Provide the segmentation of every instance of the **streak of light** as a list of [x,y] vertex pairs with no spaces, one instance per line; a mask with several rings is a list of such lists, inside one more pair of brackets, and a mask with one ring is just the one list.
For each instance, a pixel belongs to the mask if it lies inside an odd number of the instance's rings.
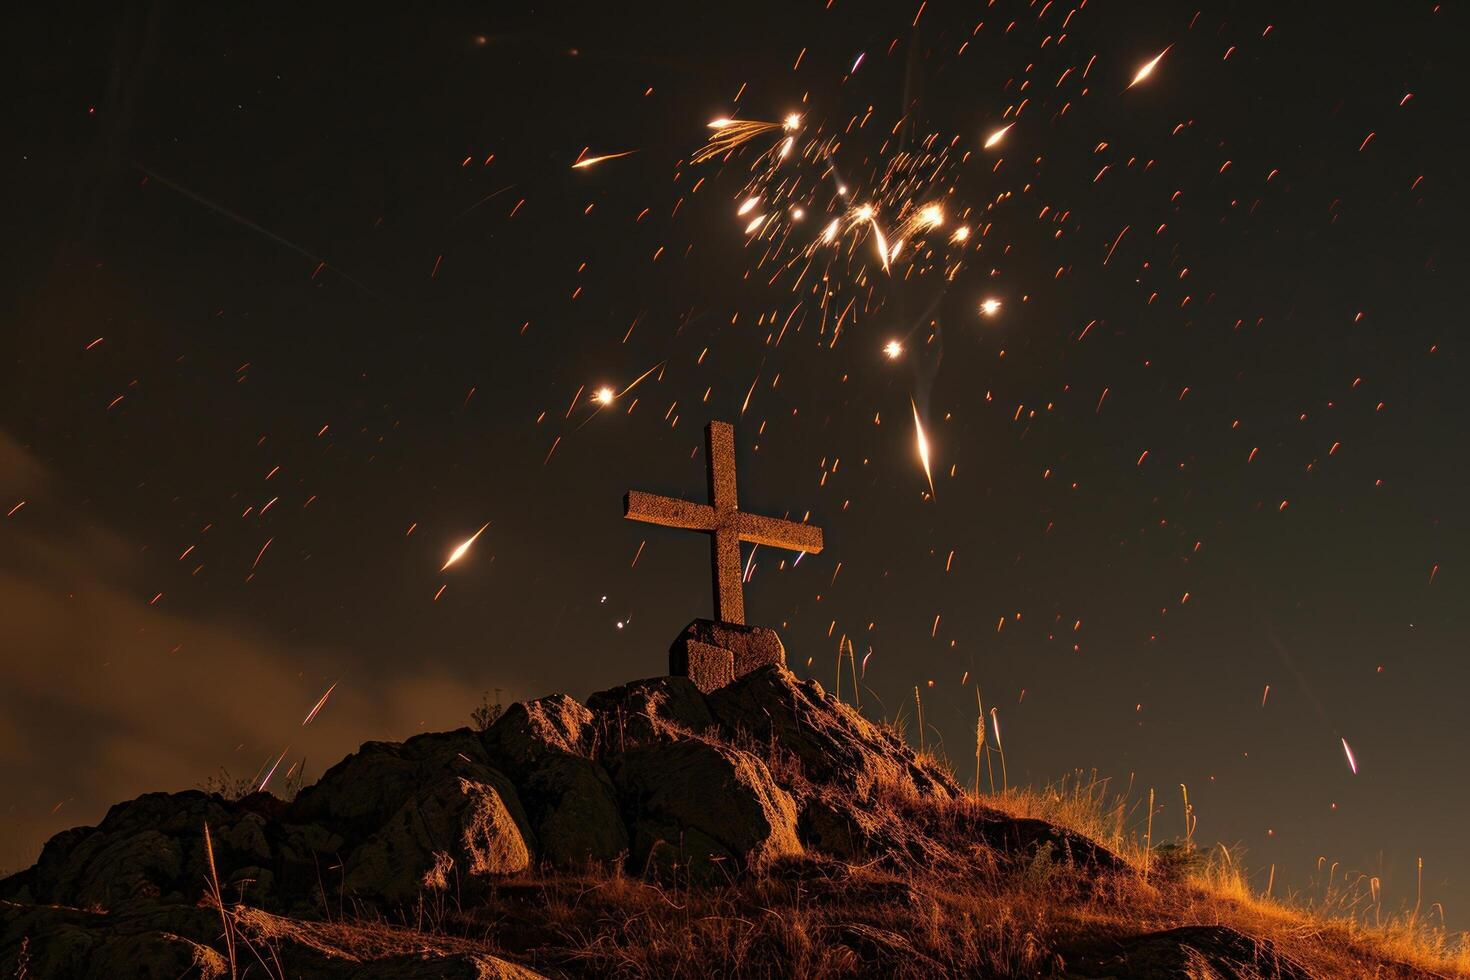
[[631,150],[584,158],[571,165],[573,169],[585,169],[606,161],[612,160],[628,156],[639,152],[635,149]]
[[481,535],[491,524],[487,522],[471,536],[454,548],[441,568],[441,572],[446,570],[462,558]]
[[990,149],[999,144],[1007,133],[1014,125],[1014,123],[1010,123],[990,133],[986,138],[983,144],[983,149]]
[[135,162],[135,168],[146,175],[196,203],[242,226],[254,231],[317,263],[321,267],[330,268],[344,279],[371,295],[375,295],[369,288],[320,257],[254,222],[219,205],[197,193]]
[[931,497],[937,497],[931,474],[929,444],[914,400],[911,397],[911,405],[915,426],[916,446],[930,489]]
[[258,566],[263,556],[273,541],[273,537],[266,541],[258,553],[251,567],[252,572]]
[[1130,89],[1145,80],[1151,75],[1162,59],[1172,47],[1172,43],[1152,59],[1140,67],[1127,88]]
[[1346,739],[1342,737],[1341,742],[1348,763],[1353,774],[1356,775],[1358,770],[1354,755]]
[[282,752],[276,761],[257,787],[257,791],[264,791],[290,748],[289,744]]
[[305,717],[301,724],[303,728],[310,723],[317,715],[325,705],[338,684],[338,682],[334,682],[315,704]]

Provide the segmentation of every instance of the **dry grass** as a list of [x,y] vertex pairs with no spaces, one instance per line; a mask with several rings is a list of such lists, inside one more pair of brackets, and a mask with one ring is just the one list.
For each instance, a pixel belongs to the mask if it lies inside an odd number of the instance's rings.
[[[1340,887],[1315,902],[1295,905],[1258,895],[1229,850],[1196,851],[1186,822],[1167,829],[1148,819],[1150,804],[1113,791],[1105,780],[1080,775],[1052,787],[935,800],[898,785],[880,785],[860,805],[884,836],[904,844],[861,862],[811,854],[715,883],[679,870],[655,882],[613,869],[528,874],[500,881],[485,900],[469,905],[431,894],[393,922],[338,915],[330,923],[295,923],[236,908],[230,916],[259,968],[276,977],[274,949],[303,943],[321,955],[369,958],[383,952],[500,956],[552,975],[693,977],[966,976],[1039,977],[1108,973],[1100,964],[1138,936],[1188,926],[1228,926],[1315,977],[1470,976],[1470,945],[1414,913],[1384,916],[1352,887]],[[794,793],[813,792],[796,759],[779,746],[747,744]],[[1201,978],[1221,975],[1203,956],[1189,951],[1180,970]],[[1233,967],[1242,980],[1277,976],[1269,965]],[[1028,821],[1064,828],[1108,849],[1091,854],[1074,838]]]
[[[1138,829],[1146,823],[1147,810],[1141,799],[1131,801],[1129,792],[1112,792],[1107,780],[1077,771],[1070,778],[1041,790],[1018,790],[983,797],[984,804],[1016,817],[1041,819],[1074,830],[1108,846],[1160,887],[1154,911],[1178,922],[1219,923],[1276,943],[1284,950],[1338,949],[1362,965],[1380,959],[1432,973],[1470,977],[1470,935],[1450,932],[1423,914],[1419,908],[1384,914],[1376,882],[1363,876],[1352,881],[1328,882],[1322,896],[1287,902],[1263,895],[1250,885],[1248,872],[1230,850],[1219,844],[1205,853],[1177,843],[1160,846]],[[1299,958],[1308,963],[1314,956],[1304,951]]]
[[[1177,848],[1153,848],[1150,874],[1142,875],[1145,843],[1129,831],[1141,814],[1090,779],[1048,789],[941,801],[879,791],[870,806],[930,837],[951,857],[920,870],[846,863],[811,854],[715,885],[679,876],[652,883],[615,870],[529,875],[501,882],[487,901],[437,917],[434,943],[513,959],[550,974],[628,977],[772,976],[819,977],[873,973],[896,976],[1054,976],[1075,969],[1097,950],[1145,933],[1192,925],[1225,925],[1269,944],[1316,977],[1470,976],[1470,949],[1414,917],[1401,916],[1373,925],[1325,906],[1295,907],[1257,895],[1226,851],[1203,856]],[[1108,846],[1129,863],[1112,869],[1069,864],[1047,847],[1023,861],[977,841],[975,827],[1001,820],[996,811],[1018,818],[1035,818],[1071,828]],[[390,932],[398,944],[409,942],[415,931],[382,923],[334,924],[333,943],[343,950],[379,947]],[[1216,976],[1198,956],[1189,975]],[[1244,969],[1242,977],[1273,975]]]

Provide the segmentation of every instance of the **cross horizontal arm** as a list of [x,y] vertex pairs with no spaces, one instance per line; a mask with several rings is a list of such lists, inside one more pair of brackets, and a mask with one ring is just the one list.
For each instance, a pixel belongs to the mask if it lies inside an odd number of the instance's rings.
[[767,546],[818,554],[823,549],[823,534],[820,528],[806,524],[740,512],[737,519],[738,532],[741,540]]
[[672,527],[712,532],[716,526],[716,516],[714,508],[710,506],[639,491],[629,491],[624,498],[624,518]]

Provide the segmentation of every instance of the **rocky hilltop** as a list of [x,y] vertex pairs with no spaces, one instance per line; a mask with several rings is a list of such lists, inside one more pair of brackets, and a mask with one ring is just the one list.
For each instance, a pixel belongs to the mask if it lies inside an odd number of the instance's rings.
[[[1186,881],[1146,880],[1131,862],[1077,832],[1006,812],[964,792],[944,766],[918,755],[896,734],[778,667],[766,667],[706,695],[679,676],[642,680],[591,696],[584,705],[562,694],[513,705],[485,731],[461,730],[364,745],[288,803],[262,792],[234,801],[202,792],[154,793],[114,806],[98,826],[68,830],[49,840],[35,866],[0,882],[0,977],[219,977],[396,978],[597,975],[994,975],[1304,977],[1315,975],[1311,942],[1289,949],[1230,925],[1206,896],[1188,900]],[[1377,958],[1349,935],[1330,949],[1333,963],[1369,962],[1380,977],[1422,975],[1411,967]]]

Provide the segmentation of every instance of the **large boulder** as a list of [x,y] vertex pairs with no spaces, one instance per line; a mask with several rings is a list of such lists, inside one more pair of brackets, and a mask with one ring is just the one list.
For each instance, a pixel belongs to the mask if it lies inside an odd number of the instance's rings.
[[479,766],[474,778],[446,773],[426,782],[370,837],[343,857],[344,885],[348,893],[397,905],[409,903],[427,890],[452,891],[456,894],[477,890],[492,877],[524,871],[531,863],[532,848],[527,839],[526,820],[512,786],[498,772]]
[[0,976],[22,978],[67,978],[71,980],[111,980],[120,976],[145,980],[175,980],[186,977],[196,980],[221,980],[229,975],[227,959],[209,945],[221,926],[218,914],[193,906],[137,906],[117,913],[91,912],[49,905],[26,905],[0,900]]
[[593,752],[594,720],[591,711],[566,694],[557,694],[530,701],[513,703],[481,737],[485,749],[506,772],[518,779],[519,775],[534,768],[543,754],[549,751],[589,757]]
[[484,767],[489,762],[478,736],[466,727],[455,731],[420,735],[399,743],[370,741],[327,771],[318,782],[302,790],[290,807],[290,820],[300,823],[315,823],[328,826],[351,841],[364,838],[385,824],[424,783],[441,775],[466,775],[475,767]]
[[941,768],[920,759],[898,735],[865,719],[854,709],[826,695],[817,681],[799,681],[787,670],[767,666],[737,678],[735,682],[708,695],[705,700],[722,733],[729,739],[775,748],[794,757],[807,780],[841,787],[860,798],[867,798],[878,784],[922,796],[952,798],[962,791],[951,775]]
[[650,741],[678,739],[689,734],[699,734],[713,726],[715,722],[698,687],[686,677],[670,676],[636,681],[591,695],[586,703],[594,718],[599,744],[604,754],[617,753]]
[[273,820],[281,811],[280,802],[260,793],[235,803],[199,790],[179,793],[153,793],[113,806],[98,826],[77,828],[60,833],[47,842],[35,866],[0,883],[0,897],[89,908],[118,908],[138,903],[195,902],[204,889],[208,874],[203,831],[208,823],[214,838],[217,866],[224,886],[248,887],[252,900],[276,898],[276,842],[283,834]]
[[544,861],[564,868],[619,861],[628,851],[628,839],[608,772],[592,757],[597,739],[593,715],[587,708],[563,694],[512,705],[482,736],[483,751],[515,784]]
[[327,772],[318,783],[302,791],[289,812],[292,819],[330,828],[345,838],[340,846],[341,885],[356,899],[395,906],[410,902],[426,889],[475,886],[490,876],[520,872],[531,864],[535,839],[512,782],[489,765],[481,739],[467,728],[452,732],[417,736],[402,743],[370,742]]
[[632,861],[635,868],[664,867],[678,862],[707,872],[722,863],[731,873],[766,865],[778,858],[803,853],[796,831],[796,808],[789,794],[776,785],[765,765],[756,756],[714,741],[691,737],[680,741],[645,746],[628,751],[613,761],[613,774],[632,833]]

